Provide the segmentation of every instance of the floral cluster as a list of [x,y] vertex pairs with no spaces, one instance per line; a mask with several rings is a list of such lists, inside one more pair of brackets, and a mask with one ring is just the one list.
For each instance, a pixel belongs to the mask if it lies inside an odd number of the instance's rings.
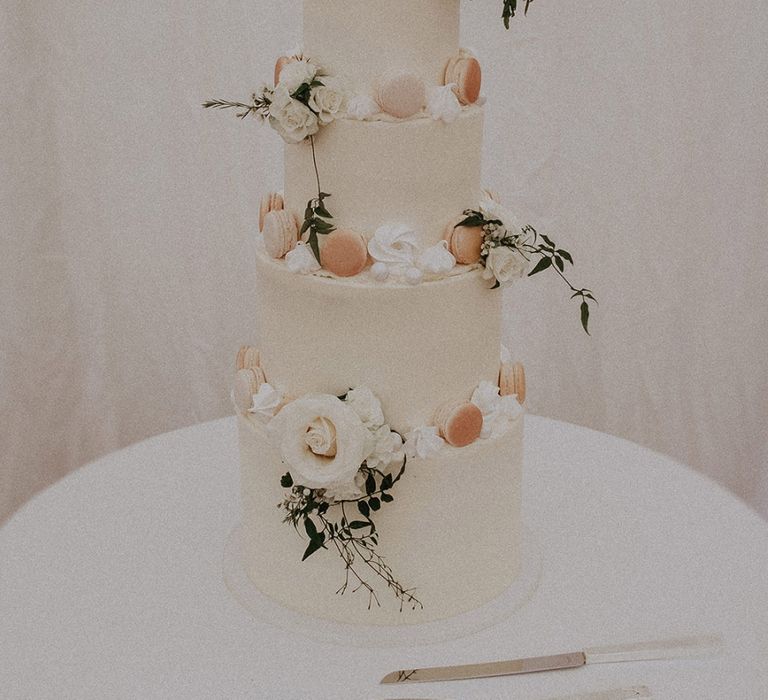
[[[457,227],[481,228],[483,232],[480,261],[484,268],[483,277],[493,283],[494,288],[506,286],[527,275],[532,276],[549,269],[554,270],[570,289],[572,299],[581,299],[580,311],[581,322],[585,332],[589,334],[590,303],[597,303],[590,289],[580,289],[572,285],[565,275],[566,265],[573,265],[573,257],[569,252],[557,246],[548,236],[538,233],[532,226],[519,224],[511,213],[491,197],[485,197],[477,210],[466,210]],[[533,265],[535,257],[538,261]]]
[[275,87],[264,86],[252,95],[250,104],[216,100],[205,102],[203,107],[220,109],[233,108],[241,110],[238,117],[254,116],[267,121],[287,143],[299,143],[315,135],[322,126],[329,124],[337,118],[345,114],[347,109],[347,97],[337,80],[326,75],[321,67],[304,57],[294,57],[281,67]]

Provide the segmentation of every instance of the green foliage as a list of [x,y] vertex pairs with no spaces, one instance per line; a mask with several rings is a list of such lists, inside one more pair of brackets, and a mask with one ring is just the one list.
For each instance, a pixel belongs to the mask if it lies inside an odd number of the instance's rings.
[[215,99],[204,102],[202,106],[207,109],[235,109],[240,110],[236,115],[239,119],[244,119],[249,116],[264,119],[269,116],[269,109],[271,102],[271,91],[265,90],[262,94],[254,93],[251,96],[251,103],[246,103]]
[[[399,602],[402,610],[407,605],[415,609],[423,607],[412,589],[405,588],[395,578],[392,571],[382,556],[376,550],[379,541],[376,526],[371,516],[386,504],[395,501],[391,491],[404,474],[407,461],[404,457],[402,466],[396,474],[370,468],[364,463],[360,470],[365,488],[365,494],[359,498],[345,501],[331,502],[326,498],[324,489],[311,489],[295,484],[290,472],[281,478],[281,486],[290,492],[279,507],[286,512],[284,522],[291,523],[300,535],[302,526],[308,542],[302,560],[304,561],[322,549],[335,548],[345,566],[345,581],[336,593],[344,595],[352,586],[352,592],[363,590],[369,594],[369,609],[373,604],[380,605],[376,591],[363,575],[366,571],[383,580]],[[360,518],[351,519],[346,508],[355,506]]]
[[[518,8],[518,0],[504,0],[502,16],[505,28],[509,30],[510,24],[510,19],[514,17]],[[525,0],[524,14],[527,14],[528,9],[533,0]]]

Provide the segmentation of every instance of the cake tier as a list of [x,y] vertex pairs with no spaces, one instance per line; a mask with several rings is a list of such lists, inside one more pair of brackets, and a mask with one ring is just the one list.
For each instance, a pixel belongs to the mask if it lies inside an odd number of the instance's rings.
[[[423,118],[400,122],[339,120],[323,128],[315,139],[322,189],[332,195],[327,204],[337,227],[354,230],[370,238],[379,226],[389,224],[406,224],[416,232],[424,248],[442,239],[446,225],[466,208],[476,208],[480,195],[483,116],[482,107],[464,109],[456,122],[448,124]],[[285,146],[285,204],[302,222],[307,202],[318,195],[310,144],[305,143]]]
[[433,423],[436,411],[448,401],[468,400],[481,381],[498,381],[501,313],[501,295],[490,289],[477,270],[414,286],[393,283],[372,285],[362,280],[344,280],[292,274],[281,261],[274,261],[259,249],[256,258],[258,292],[256,312],[261,362],[268,382],[292,398],[314,392],[343,394],[353,387],[365,385],[377,395],[392,428],[402,432]]
[[304,0],[304,54],[326,68],[331,75],[345,76],[353,90],[361,94],[368,94],[377,78],[388,70],[404,70],[418,75],[429,85],[441,85],[447,61],[457,52],[459,45],[459,0],[389,0],[385,3],[375,0]]
[[351,624],[376,625],[414,624],[443,619],[477,608],[499,596],[519,574],[521,529],[520,518],[523,424],[521,415],[500,438],[479,441],[464,449],[446,448],[436,458],[409,462],[405,475],[392,492],[395,499],[375,515],[379,539],[378,549],[400,583],[414,590],[425,609],[399,611],[399,604],[378,577],[365,575],[377,588],[380,605],[369,609],[367,592],[335,594],[344,581],[344,564],[335,549],[321,550],[302,563],[301,559],[307,543],[290,524],[284,523],[276,507],[286,495],[279,482],[285,470],[278,452],[267,438],[265,428],[254,419],[239,418],[241,454],[245,567],[251,580],[263,592],[286,607],[308,615]]

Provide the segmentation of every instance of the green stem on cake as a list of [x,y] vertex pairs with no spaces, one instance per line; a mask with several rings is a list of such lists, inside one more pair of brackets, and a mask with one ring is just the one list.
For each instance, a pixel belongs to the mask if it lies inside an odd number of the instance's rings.
[[336,229],[331,222],[333,217],[325,205],[325,199],[332,195],[322,192],[315,148],[314,136],[310,136],[309,139],[317,189],[317,197],[309,200],[305,212],[304,222],[300,231],[300,237],[308,233],[307,241],[311,248],[316,259],[320,264],[319,236],[331,234]]

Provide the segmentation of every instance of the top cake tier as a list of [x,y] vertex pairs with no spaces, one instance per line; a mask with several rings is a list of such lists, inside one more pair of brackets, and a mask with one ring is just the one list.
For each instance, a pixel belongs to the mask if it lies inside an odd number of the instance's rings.
[[428,86],[442,84],[447,59],[459,50],[460,0],[326,0],[303,0],[304,29],[303,40],[303,51],[326,68],[331,75],[344,75],[353,91],[366,93],[377,78],[389,70],[406,70],[421,77]]

